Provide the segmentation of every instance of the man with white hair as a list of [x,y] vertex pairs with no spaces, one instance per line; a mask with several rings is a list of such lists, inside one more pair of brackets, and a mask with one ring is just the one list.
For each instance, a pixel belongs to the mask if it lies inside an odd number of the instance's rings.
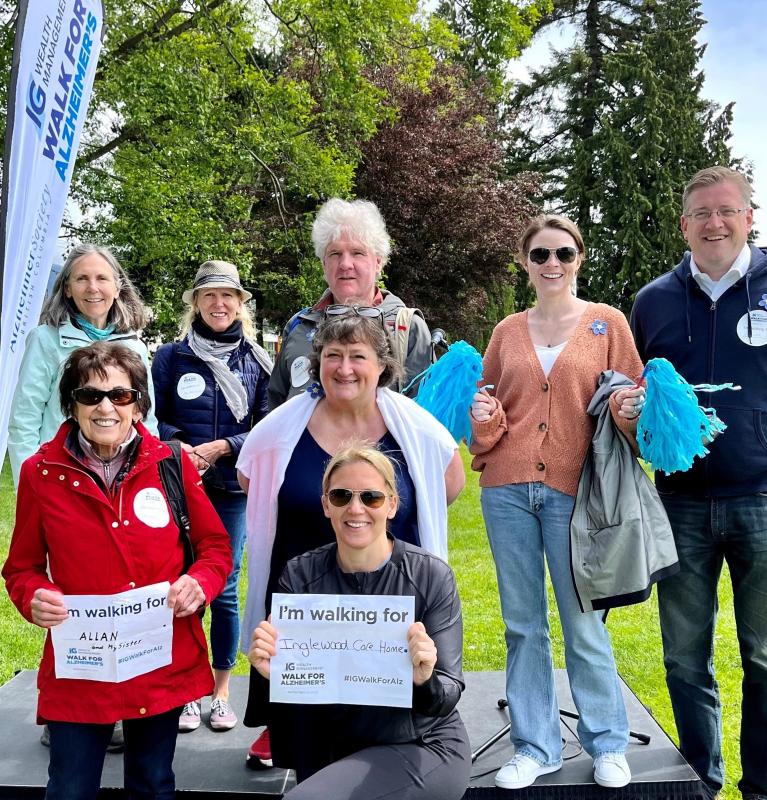
[[269,408],[273,409],[289,398],[306,390],[309,384],[309,356],[317,326],[337,305],[356,306],[363,315],[371,316],[379,314],[390,337],[394,354],[404,367],[405,375],[400,388],[406,387],[411,380],[432,363],[431,334],[420,311],[407,308],[400,298],[378,287],[381,271],[390,255],[391,243],[382,215],[374,203],[362,200],[348,201],[333,197],[319,208],[312,230],[312,239],[317,257],[321,260],[328,288],[314,306],[301,310],[290,319],[282,332],[282,345],[269,383]]

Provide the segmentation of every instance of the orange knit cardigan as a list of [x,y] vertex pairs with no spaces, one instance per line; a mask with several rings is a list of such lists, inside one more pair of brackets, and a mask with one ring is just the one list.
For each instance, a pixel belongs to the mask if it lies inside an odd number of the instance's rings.
[[[603,370],[614,369],[637,381],[643,369],[627,321],[621,312],[605,304],[588,303],[571,337],[546,378],[543,372],[528,330],[527,311],[508,316],[497,325],[492,335],[483,360],[483,383],[494,384],[495,410],[489,421],[481,422],[472,419],[472,468],[481,472],[480,486],[491,487],[517,483],[540,482],[575,497],[584,459],[595,430],[596,420],[585,412],[596,389],[598,377]],[[628,421],[617,415],[617,406],[613,401],[611,407],[616,424],[634,441],[637,420]],[[606,323],[606,333],[595,332],[594,322]]]

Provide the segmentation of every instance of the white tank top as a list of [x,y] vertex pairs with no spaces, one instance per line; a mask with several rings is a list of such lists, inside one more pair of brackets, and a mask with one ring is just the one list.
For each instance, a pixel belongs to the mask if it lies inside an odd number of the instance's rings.
[[549,347],[536,345],[535,350],[545,376],[548,376],[555,362],[567,344],[567,340],[557,345]]

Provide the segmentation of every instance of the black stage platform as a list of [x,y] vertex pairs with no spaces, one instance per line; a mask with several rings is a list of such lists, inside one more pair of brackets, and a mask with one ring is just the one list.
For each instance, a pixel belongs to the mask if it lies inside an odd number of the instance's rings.
[[[561,771],[540,778],[533,787],[512,793],[519,800],[566,800],[650,800],[656,798],[703,800],[701,783],[671,742],[629,689],[623,686],[631,728],[652,737],[647,746],[632,739],[626,754],[634,776],[631,785],[619,790],[605,790],[592,783],[591,759],[580,750],[574,735],[563,726],[562,735],[566,738],[565,763]],[[208,708],[207,700],[203,705],[203,725],[193,733],[179,735],[175,763],[179,800],[219,799],[238,800],[279,797],[293,784],[290,772],[278,769],[254,772],[244,766],[245,754],[257,731],[239,725],[230,732],[216,733],[205,726]],[[36,672],[24,671],[0,688],[0,753],[0,799],[42,798],[47,777],[48,750],[39,744],[40,728],[35,724]],[[497,700],[504,695],[504,675],[500,672],[465,673],[467,687],[459,706],[475,750],[508,721],[507,713],[497,708]],[[465,800],[509,798],[512,792],[495,788],[493,778],[496,770],[513,754],[506,736],[477,759]],[[105,762],[100,798],[122,798],[122,756],[108,754]],[[248,678],[235,676],[232,681],[232,704],[239,714],[244,710]],[[573,711],[565,671],[557,671],[557,689],[561,708]],[[566,720],[575,731],[576,720]]]

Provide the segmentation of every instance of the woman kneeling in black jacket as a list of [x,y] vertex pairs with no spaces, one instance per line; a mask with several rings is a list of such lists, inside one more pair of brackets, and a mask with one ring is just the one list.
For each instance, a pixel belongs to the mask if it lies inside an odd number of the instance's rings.
[[[462,617],[454,574],[446,563],[420,548],[389,537],[386,530],[387,521],[395,516],[398,501],[393,468],[387,456],[365,444],[354,444],[335,454],[323,476],[323,508],[333,527],[337,541],[289,561],[278,584],[284,593],[403,595],[414,596],[416,621],[410,626],[407,637],[413,668],[413,708],[348,705],[271,704],[272,751],[276,765],[295,768],[299,784],[285,796],[291,800],[374,800],[385,796],[404,800],[460,800],[470,780],[470,751],[467,734],[455,706],[464,687],[461,664],[462,644]],[[270,658],[276,654],[278,630],[265,620],[255,629],[248,659],[265,678],[269,678]]]

